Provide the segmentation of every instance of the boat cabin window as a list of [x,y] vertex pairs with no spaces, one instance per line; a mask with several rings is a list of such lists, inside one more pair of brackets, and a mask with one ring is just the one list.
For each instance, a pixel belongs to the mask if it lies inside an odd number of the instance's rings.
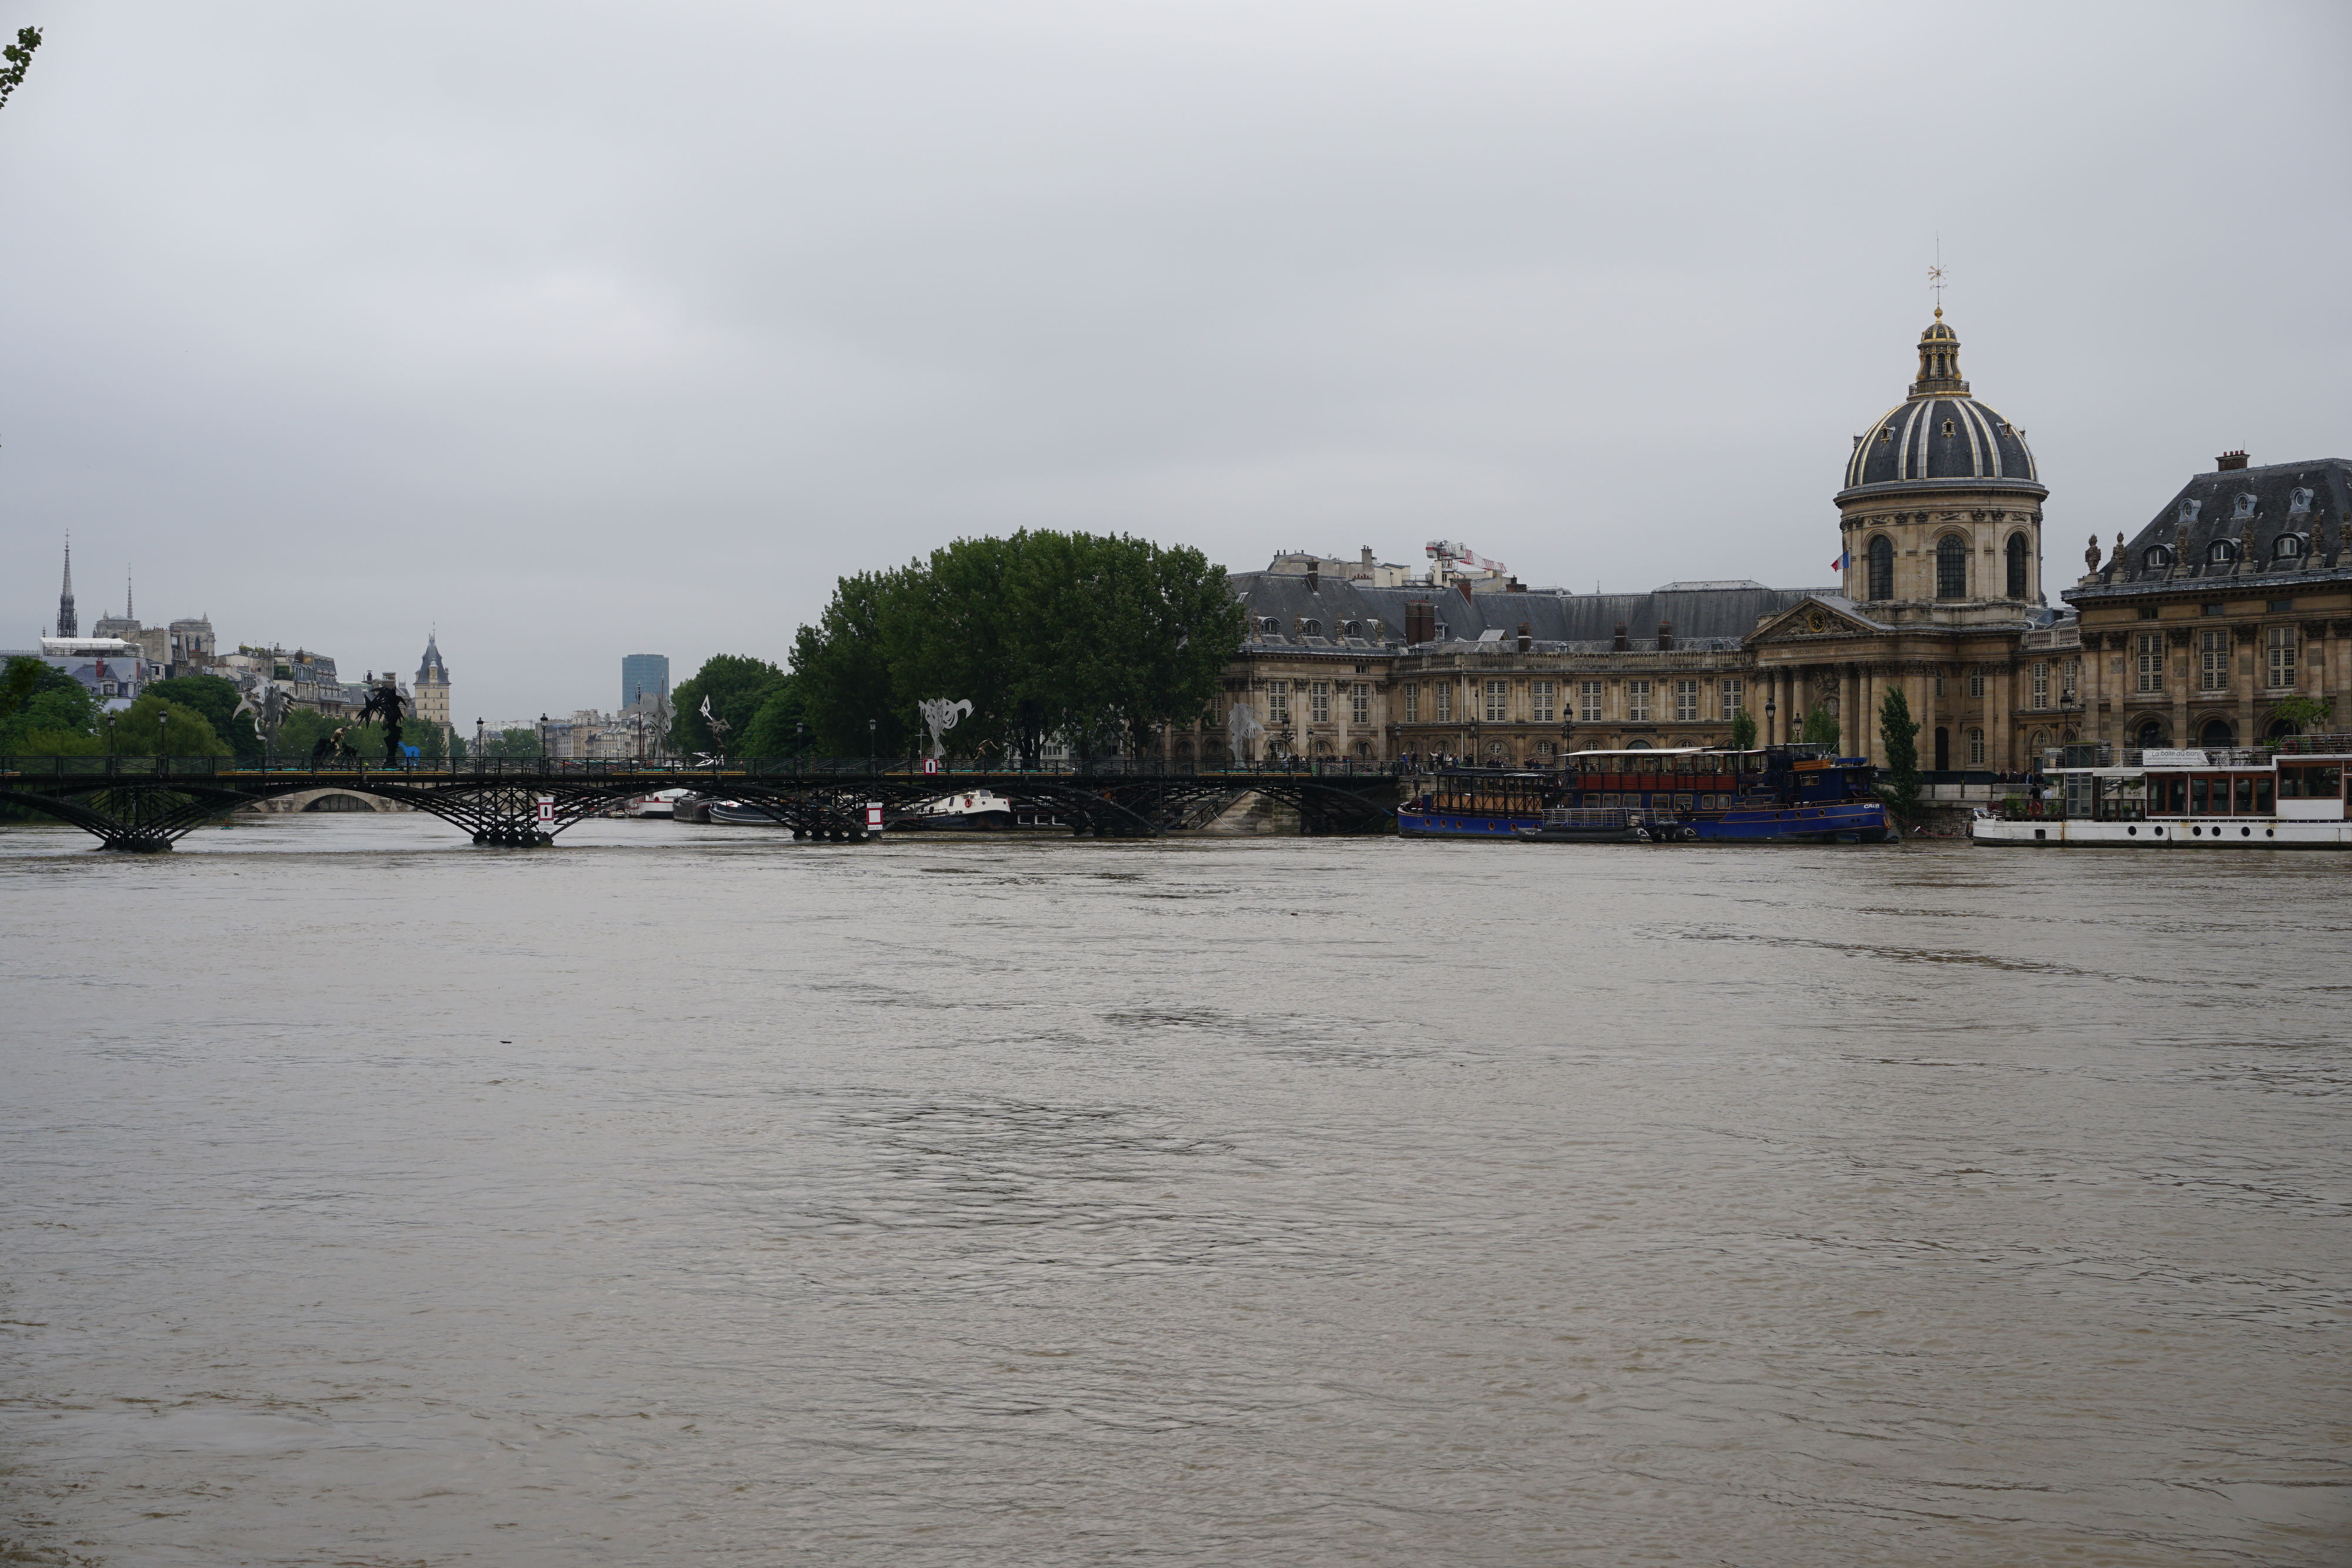
[[2277,793],[2282,800],[2334,800],[2341,798],[2342,770],[2340,764],[2282,764],[2278,770]]

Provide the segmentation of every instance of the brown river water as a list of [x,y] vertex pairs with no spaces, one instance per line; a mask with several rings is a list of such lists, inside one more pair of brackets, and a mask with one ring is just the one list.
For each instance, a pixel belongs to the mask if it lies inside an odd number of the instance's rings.
[[1157,1564],[2316,1564],[2352,1562],[2352,857],[1886,848],[1549,847],[1328,839],[1133,842],[985,839],[798,846],[772,830],[593,822],[551,851],[482,851],[425,817],[299,816],[196,834],[173,856],[106,856],[63,830],[0,829],[0,1563],[130,1565]]

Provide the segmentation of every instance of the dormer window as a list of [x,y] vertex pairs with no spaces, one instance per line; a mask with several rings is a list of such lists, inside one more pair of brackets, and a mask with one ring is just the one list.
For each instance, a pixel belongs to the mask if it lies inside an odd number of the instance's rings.
[[2179,504],[2177,521],[2183,526],[2195,524],[2201,504],[2196,499],[2184,499]]
[[1360,622],[1349,621],[1342,623],[1342,636],[1359,638],[1362,636],[1362,625]]
[[2234,542],[2228,539],[2215,539],[2209,547],[2207,556],[2209,563],[2218,565],[2229,564],[2237,559],[2238,551]]
[[1265,634],[1279,634],[1281,628],[1280,622],[1276,618],[1266,617],[1260,620],[1260,632]]
[[2159,544],[2149,547],[2144,553],[2143,563],[2146,570],[2158,570],[2170,567],[2174,562],[2173,553],[2168,547]]
[[2257,497],[2251,493],[2242,493],[2235,497],[2233,519],[2250,519],[2256,515]]
[[2277,559],[2286,559],[2299,558],[2304,554],[2304,540],[2298,534],[2284,534],[2273,542],[2273,556]]
[[1300,622],[1300,635],[1307,637],[1320,637],[1323,633],[1323,627],[1321,622],[1307,618]]
[[2314,493],[2306,488],[2298,488],[2291,492],[2289,499],[2290,516],[2306,515],[2310,510]]

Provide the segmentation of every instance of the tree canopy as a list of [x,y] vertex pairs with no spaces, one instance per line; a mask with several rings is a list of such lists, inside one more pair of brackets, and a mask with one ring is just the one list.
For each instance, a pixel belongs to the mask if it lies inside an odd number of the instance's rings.
[[203,715],[215,736],[227,743],[236,756],[244,760],[258,760],[265,747],[249,713],[236,714],[241,694],[234,682],[221,676],[198,674],[174,677],[148,684],[144,691]]
[[798,713],[811,727],[814,748],[836,755],[903,755],[924,735],[916,705],[928,698],[970,699],[974,711],[952,731],[949,744],[959,754],[1013,756],[1045,735],[1060,735],[1084,753],[1139,747],[1160,725],[1192,723],[1212,705],[1221,671],[1241,644],[1245,619],[1221,568],[1190,547],[1169,548],[1129,537],[1024,530],[1010,537],[960,539],[904,568],[843,578],[817,624],[801,628],[791,657]]
[[1906,827],[1916,819],[1923,783],[1917,763],[1916,737],[1921,726],[1911,718],[1907,700],[1900,685],[1889,685],[1882,703],[1880,722],[1888,777],[1881,790],[1896,820]]
[[[767,661],[750,656],[720,654],[709,658],[696,674],[674,689],[671,747],[681,754],[782,755],[782,751],[758,753],[747,751],[744,743],[763,704],[788,677],[783,671]],[[726,725],[722,738],[704,718],[700,710],[708,700],[712,717]]]
[[22,655],[11,658],[0,678],[0,755],[76,755],[79,750],[63,747],[61,742],[92,737],[96,733],[100,707],[88,690],[71,676],[37,658]]

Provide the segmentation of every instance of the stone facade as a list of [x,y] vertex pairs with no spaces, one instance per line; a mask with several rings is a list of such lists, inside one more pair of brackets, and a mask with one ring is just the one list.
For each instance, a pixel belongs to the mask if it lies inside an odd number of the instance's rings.
[[1226,674],[1215,715],[1164,739],[1171,759],[1216,760],[1232,754],[1230,712],[1246,705],[1265,735],[1242,743],[1243,758],[1276,753],[1377,763],[1439,755],[1544,768],[1564,750],[1727,745],[1743,707],[1766,742],[1793,738],[1809,710],[1837,720],[1843,751],[1884,761],[1877,716],[1886,691],[1900,686],[1917,723],[1922,766],[1945,769],[2026,770],[2042,747],[2080,737],[2084,674],[2074,621],[2044,606],[2042,583],[2042,488],[2022,430],[1971,396],[1958,369],[1958,339],[1939,315],[1919,340],[1919,371],[1905,399],[1855,438],[1834,503],[1845,548],[1837,586],[1777,590],[1749,581],[1675,582],[1645,594],[1587,595],[1522,590],[1515,579],[1386,584],[1364,567],[1299,552],[1232,581],[1249,615],[1248,640]]
[[2093,570],[2061,596],[2080,611],[2090,735],[2119,745],[2200,747],[2249,746],[2281,731],[2310,727],[2297,698],[2327,705],[2326,728],[2352,727],[2344,695],[2352,688],[2352,554],[2345,533],[2352,507],[2352,461],[2330,459],[2254,467],[2234,452],[2189,481],[2129,543],[2118,533],[2114,552],[2102,566],[2095,538],[2085,556]]

